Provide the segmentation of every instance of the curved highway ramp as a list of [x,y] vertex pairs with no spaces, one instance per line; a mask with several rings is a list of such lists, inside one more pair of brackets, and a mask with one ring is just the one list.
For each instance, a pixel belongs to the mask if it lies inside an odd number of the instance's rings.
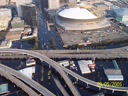
[[[42,95],[47,96],[55,96],[55,95],[44,87],[40,85],[40,84],[33,80],[27,77],[19,72],[14,70],[14,69],[8,67],[2,64],[0,64],[0,68],[4,70],[6,72],[7,72],[12,75],[18,78],[23,81],[36,90],[42,94]],[[37,95],[35,95],[35,96],[39,96]],[[28,89],[27,91],[29,91]],[[33,96],[34,96],[34,95],[33,95]]]
[[[36,92],[29,87],[21,81],[10,74],[6,71],[4,71],[4,70],[0,68],[0,75],[1,75],[13,82],[23,90],[30,96],[39,96]],[[1,64],[0,63],[0,65],[1,65]]]

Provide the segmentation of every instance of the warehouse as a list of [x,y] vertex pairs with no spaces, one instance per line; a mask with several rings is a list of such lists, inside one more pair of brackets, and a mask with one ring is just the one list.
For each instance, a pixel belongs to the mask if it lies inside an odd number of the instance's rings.
[[123,81],[124,79],[120,69],[104,69],[104,73],[105,73],[108,80],[109,81]]
[[82,74],[91,73],[90,68],[89,70],[88,64],[93,64],[91,60],[86,61],[84,60],[79,60],[78,63],[79,66]]

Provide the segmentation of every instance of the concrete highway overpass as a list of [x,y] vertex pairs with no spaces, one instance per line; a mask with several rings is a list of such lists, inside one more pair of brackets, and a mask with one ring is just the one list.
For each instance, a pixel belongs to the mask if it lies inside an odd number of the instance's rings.
[[[65,74],[63,71],[64,71],[69,74],[75,78],[77,79],[75,80],[79,80],[87,84],[87,85],[91,85],[99,88],[99,89],[103,88],[106,89],[114,91],[112,92],[117,91],[123,91],[128,93],[128,87],[120,87],[106,86],[104,85],[99,87],[98,85],[97,87],[97,82],[87,79],[83,77],[68,69],[60,65],[56,62],[45,56],[41,53],[31,51],[18,49],[3,49],[1,50],[0,51],[1,52],[10,52],[24,54],[30,55],[34,57],[38,58],[42,61],[45,61],[46,62],[57,70],[61,75],[64,79],[66,83],[69,87],[73,94],[74,94],[73,91],[73,90],[77,90],[76,89],[72,89],[72,87],[71,89],[72,83],[69,78],[68,78],[69,79],[65,78]],[[102,54],[102,51],[108,52],[110,53],[114,56],[114,54],[115,53],[119,51],[120,50],[110,50],[112,51],[110,52],[110,51],[104,50],[98,50],[99,52],[96,54],[102,55],[105,53],[103,52]],[[128,51],[124,50],[122,51],[120,51],[120,52],[123,52],[124,53],[125,51],[125,55],[126,55]],[[111,52],[113,52],[114,52],[113,55],[112,53]],[[126,56],[124,57],[128,57],[128,56]],[[85,51],[87,52],[86,49]],[[67,74],[66,76],[67,78]]]

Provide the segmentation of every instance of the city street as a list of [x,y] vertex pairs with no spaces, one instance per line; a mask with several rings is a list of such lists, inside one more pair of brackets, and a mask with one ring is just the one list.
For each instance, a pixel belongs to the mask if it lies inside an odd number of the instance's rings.
[[[50,31],[48,31],[46,23],[47,19],[46,18],[44,22],[44,19],[43,14],[40,13],[43,13],[39,11],[41,10],[37,9],[38,13],[39,27],[39,31],[38,36],[40,41],[39,45],[39,49],[41,49],[42,43],[44,45],[44,49],[48,49],[46,47],[47,45],[49,50],[50,49],[51,51],[52,47],[51,49],[50,47],[49,40],[51,36],[53,36],[55,41],[57,45],[58,50],[59,49],[63,49],[62,45],[61,45],[59,40],[56,34],[56,31],[54,29]],[[41,17],[42,15],[42,19],[41,21]],[[40,23],[43,22],[42,24]],[[43,28],[42,26],[43,23]]]

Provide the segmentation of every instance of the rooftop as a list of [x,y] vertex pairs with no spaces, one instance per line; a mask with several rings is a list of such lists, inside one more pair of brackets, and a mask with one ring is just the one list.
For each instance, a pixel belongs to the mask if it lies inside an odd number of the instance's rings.
[[121,70],[119,69],[105,69],[105,73],[107,74],[111,74],[109,75],[114,74],[121,74]]
[[22,27],[20,28],[13,28],[8,31],[21,31],[25,29]]
[[25,3],[21,5],[26,6],[31,6],[29,7],[35,6],[35,4],[29,3]]
[[19,17],[15,17],[14,16],[13,21],[10,22],[12,23],[23,22],[25,21],[23,19],[22,21]]
[[128,8],[117,8],[119,9],[114,9],[115,12],[120,15],[128,15]]
[[1,7],[0,12],[5,11],[11,10],[6,8],[2,8]]
[[11,45],[12,41],[5,40],[7,41],[3,41],[0,45],[0,48],[10,48],[12,44]]
[[65,9],[59,13],[59,16],[72,19],[93,19],[97,18],[97,17],[86,9],[82,9],[78,7],[77,8],[73,8]]
[[95,19],[104,15],[104,12],[100,9],[92,5],[86,5],[88,4],[80,3],[82,4],[72,5],[71,5],[67,8],[59,12],[58,15],[65,18],[74,19]]

